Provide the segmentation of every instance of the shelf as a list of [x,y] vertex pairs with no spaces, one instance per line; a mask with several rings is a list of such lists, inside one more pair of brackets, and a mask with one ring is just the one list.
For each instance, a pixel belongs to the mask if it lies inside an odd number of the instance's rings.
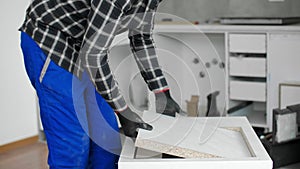
[[266,111],[259,111],[253,110],[253,105],[251,105],[244,108],[233,113],[229,114],[229,116],[246,116],[248,119],[250,123],[253,127],[257,127],[266,128],[268,127],[266,121]]
[[252,32],[250,33],[258,32],[256,33],[275,32],[299,32],[300,30],[300,24],[286,25],[255,25],[250,26],[248,25],[232,25],[210,24],[202,24],[198,25],[188,24],[162,24],[157,23],[154,27],[154,32],[163,33],[163,32],[170,33],[220,33],[233,32],[237,33],[238,32],[245,33]]

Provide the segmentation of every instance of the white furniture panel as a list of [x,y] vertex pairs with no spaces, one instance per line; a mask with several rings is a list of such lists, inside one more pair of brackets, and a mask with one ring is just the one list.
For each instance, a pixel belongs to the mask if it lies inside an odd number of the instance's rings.
[[229,52],[236,53],[266,53],[266,35],[264,34],[229,34]]
[[[203,132],[198,132],[197,134],[207,136],[206,141],[201,143],[195,134],[190,130],[173,134],[173,137],[179,138],[182,141],[187,138],[190,142],[198,143],[199,146],[207,144],[212,141],[216,131],[212,128],[227,129],[231,129],[242,134],[243,139],[242,144],[246,143],[247,148],[251,156],[243,157],[235,157],[227,158],[229,157],[219,158],[173,158],[163,159],[158,155],[159,153],[151,152],[143,150],[134,146],[132,139],[125,139],[121,155],[118,163],[120,169],[159,169],[163,168],[170,169],[196,169],[200,168],[211,169],[215,169],[219,168],[226,169],[238,169],[242,168],[268,169],[272,169],[272,161],[249,123],[245,117],[221,117],[200,118],[182,117],[172,118],[151,113],[146,111],[144,119],[149,123],[155,126],[162,124],[161,119],[171,118],[166,122],[173,124],[167,128],[178,127],[177,123],[184,123],[185,126],[189,125],[197,130],[201,130]],[[171,130],[162,130],[161,133],[157,136],[170,134]],[[145,130],[141,130],[139,133],[138,140],[141,135],[140,134],[152,134]],[[196,137],[192,140],[189,140],[189,136]],[[219,139],[218,141],[221,143],[225,140]],[[219,145],[217,149],[224,150]],[[171,138],[170,141],[175,142]],[[213,147],[211,151],[214,151]],[[148,139],[152,139],[152,137]]]
[[232,76],[237,76],[256,77],[266,77],[266,58],[252,57],[230,57],[229,62],[229,74]]
[[231,81],[230,84],[230,99],[239,100],[243,100],[258,101],[262,102],[266,101],[266,83],[262,82],[258,82],[240,81]]

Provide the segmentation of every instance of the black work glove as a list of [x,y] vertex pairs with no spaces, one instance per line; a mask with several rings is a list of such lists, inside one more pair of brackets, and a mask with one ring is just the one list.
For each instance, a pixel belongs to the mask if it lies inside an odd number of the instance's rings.
[[175,117],[177,111],[177,113],[186,114],[174,100],[171,96],[169,90],[166,90],[168,91],[157,93],[155,93],[156,103],[156,112],[159,113],[170,116]]
[[121,124],[125,135],[129,137],[136,138],[137,136],[137,129],[139,128],[147,130],[152,130],[153,128],[152,126],[144,122],[139,115],[138,115],[129,108],[127,108],[127,109],[121,112],[118,112],[117,115]]

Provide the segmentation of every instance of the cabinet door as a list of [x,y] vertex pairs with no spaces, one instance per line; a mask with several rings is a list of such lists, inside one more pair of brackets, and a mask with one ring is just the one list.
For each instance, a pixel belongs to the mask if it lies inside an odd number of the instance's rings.
[[270,33],[268,39],[268,57],[267,55],[268,61],[268,95],[267,99],[268,101],[267,105],[268,109],[268,113],[267,122],[269,127],[273,126],[272,125],[272,109],[279,107],[279,83],[290,81],[300,81],[300,33]]

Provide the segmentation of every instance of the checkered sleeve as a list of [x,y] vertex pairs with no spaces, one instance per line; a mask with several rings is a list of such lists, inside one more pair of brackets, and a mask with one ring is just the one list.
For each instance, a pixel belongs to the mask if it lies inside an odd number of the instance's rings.
[[83,44],[80,53],[80,57],[82,61],[83,66],[87,71],[90,77],[96,88],[96,89],[112,108],[116,111],[122,111],[127,108],[125,100],[120,92],[118,85],[110,68],[107,57],[108,53],[108,49],[118,29],[122,15],[128,6],[130,1],[121,0],[117,1],[105,0],[93,0],[91,6],[91,11],[88,18],[88,26],[85,35]]
[[147,84],[149,89],[154,92],[158,92],[167,90],[168,88],[167,82],[159,65],[158,61],[158,57],[157,57],[155,44],[152,36],[153,32],[154,22],[154,18],[155,12],[150,12],[142,14],[144,15],[137,18],[143,18],[143,22],[144,24],[136,29],[130,30],[128,36],[129,36],[131,49],[140,70],[142,76]]

